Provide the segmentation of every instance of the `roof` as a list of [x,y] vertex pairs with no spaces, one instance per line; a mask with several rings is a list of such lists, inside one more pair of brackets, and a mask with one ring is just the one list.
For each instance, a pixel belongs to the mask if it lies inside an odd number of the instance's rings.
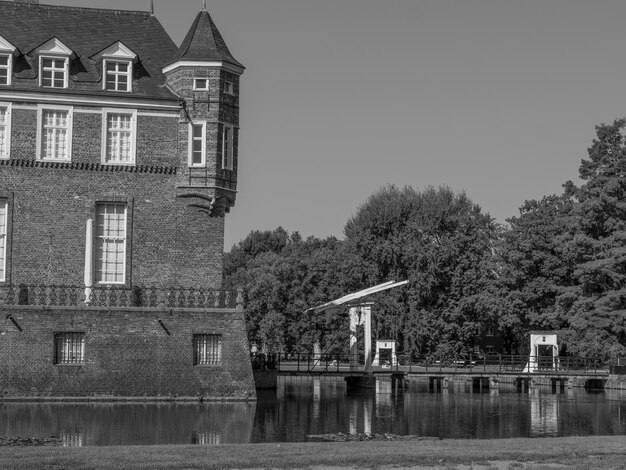
[[13,89],[38,88],[36,58],[27,54],[54,37],[71,49],[75,55],[70,62],[70,89],[64,92],[80,93],[119,94],[102,90],[102,64],[92,56],[120,40],[138,56],[134,66],[133,95],[146,98],[177,99],[176,95],[165,87],[165,78],[161,70],[163,65],[176,54],[176,46],[157,19],[148,12],[71,7],[24,3],[0,0],[0,35],[16,47]]
[[220,32],[207,11],[204,10],[199,12],[173,60],[169,61],[172,63],[182,60],[197,61],[222,61],[244,68],[242,64],[235,59],[229,50]]

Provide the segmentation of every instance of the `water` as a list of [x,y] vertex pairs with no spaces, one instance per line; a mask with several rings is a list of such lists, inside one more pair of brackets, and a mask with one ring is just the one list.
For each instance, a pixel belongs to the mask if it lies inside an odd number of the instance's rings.
[[96,403],[92,404],[52,403],[0,403],[0,436],[27,437],[59,437],[64,446],[93,445],[188,444],[212,444],[299,441],[315,440],[318,435],[340,433],[386,433],[454,438],[494,438],[599,435],[626,435],[626,392],[612,391],[593,393],[577,390],[556,394],[543,390],[520,393],[513,390],[487,391],[479,394],[457,390],[434,393],[413,389],[403,392],[392,391],[389,382],[379,383],[376,390],[348,391],[342,379],[283,378],[277,391],[259,393],[257,403],[153,404]]

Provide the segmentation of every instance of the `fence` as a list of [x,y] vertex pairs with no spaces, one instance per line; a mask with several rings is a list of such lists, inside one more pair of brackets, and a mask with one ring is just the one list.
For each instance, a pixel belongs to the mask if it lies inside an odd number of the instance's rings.
[[89,288],[82,286],[60,285],[27,285],[23,284],[15,285],[11,284],[4,288],[4,303],[8,305],[63,306],[141,307],[194,308],[243,308],[243,293],[242,289],[234,290],[206,289],[188,288],[177,286],[164,289],[159,289],[155,287],[125,286],[93,286]]
[[[451,357],[438,359],[428,358],[417,358],[397,353],[397,362],[385,362],[372,368],[376,372],[392,371],[413,373],[436,372],[469,373],[543,373],[547,374],[556,373],[562,374],[591,373],[604,374],[608,372],[610,364],[585,358],[575,357],[532,357],[521,355],[498,355],[459,357]],[[350,356],[345,354],[338,355],[320,354],[285,354],[281,355],[273,355],[277,370],[288,372],[296,372],[337,373],[350,370]],[[360,368],[364,368],[364,357],[361,351],[357,359],[357,364]]]

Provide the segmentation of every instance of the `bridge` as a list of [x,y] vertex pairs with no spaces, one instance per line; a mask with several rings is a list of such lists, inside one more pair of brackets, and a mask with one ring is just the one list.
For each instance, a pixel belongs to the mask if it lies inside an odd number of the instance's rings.
[[[523,390],[537,384],[544,385],[549,384],[554,389],[572,388],[578,386],[597,388],[603,386],[609,378],[609,367],[583,358],[569,357],[559,357],[555,332],[545,331],[530,332],[530,355],[504,355],[496,354],[476,356],[421,359],[396,353],[394,340],[378,340],[375,353],[372,347],[371,312],[373,303],[367,299],[378,292],[406,285],[408,281],[389,281],[382,284],[349,294],[321,305],[307,309],[304,314],[317,314],[329,309],[344,306],[349,308],[350,332],[349,338],[350,352],[347,356],[328,355],[318,350],[313,354],[282,356],[275,355],[265,364],[256,364],[253,356],[253,366],[256,370],[255,379],[264,370],[272,370],[276,376],[337,376],[345,378],[349,385],[364,387],[376,386],[376,378],[392,379],[392,387],[405,386],[411,379],[428,378],[430,388],[440,389],[450,382],[470,382],[479,388],[497,388],[500,383],[510,383]],[[364,326],[364,348],[360,358],[357,344],[357,327]]]
[[[590,388],[602,388],[609,378],[610,366],[583,358],[569,357],[560,357],[555,361],[545,361],[545,357],[532,357],[520,355],[498,355],[462,358],[456,357],[440,360],[420,359],[400,356],[397,363],[372,366],[367,370],[363,360],[357,366],[351,361],[352,357],[342,356],[308,354],[283,357],[274,354],[264,367],[274,371],[277,376],[328,377],[343,377],[349,384],[364,387],[373,387],[377,379],[391,380],[393,388],[406,387],[409,381],[428,382],[430,390],[437,391],[443,389],[452,384],[468,384],[475,389],[493,389],[505,384],[516,388],[521,391],[528,390],[536,386],[549,386],[556,392],[569,388],[579,387]],[[533,371],[527,366],[535,360],[538,366]]]

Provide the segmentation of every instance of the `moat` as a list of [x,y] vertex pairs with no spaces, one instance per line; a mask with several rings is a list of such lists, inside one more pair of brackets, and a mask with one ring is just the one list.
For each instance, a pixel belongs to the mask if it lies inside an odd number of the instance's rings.
[[276,391],[259,391],[257,403],[161,403],[133,404],[115,403],[0,403],[0,436],[14,436],[42,438],[56,437],[61,445],[74,446],[142,445],[163,444],[215,444],[302,441],[316,440],[319,435],[343,433],[366,433],[423,436],[454,439],[461,438],[491,439],[498,438],[600,435],[626,435],[626,391],[610,390],[595,392],[576,389],[558,393],[540,389],[523,392],[505,389],[477,392],[454,390],[432,393],[415,386],[405,391],[393,391],[389,382],[380,382],[376,389],[348,390],[343,379],[281,378]]

